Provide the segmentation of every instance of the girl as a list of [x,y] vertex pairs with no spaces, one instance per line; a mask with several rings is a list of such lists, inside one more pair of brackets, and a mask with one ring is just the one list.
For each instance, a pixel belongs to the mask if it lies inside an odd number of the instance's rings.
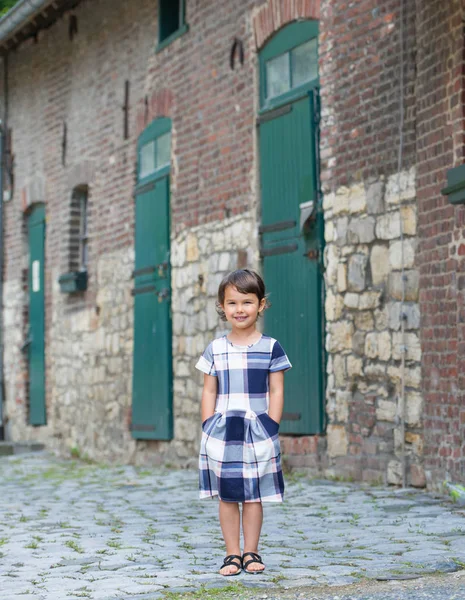
[[[258,318],[267,307],[264,281],[255,271],[245,269],[235,271],[226,276],[219,285],[217,307],[220,316],[232,326],[231,332],[211,342],[195,366],[204,373],[204,384],[201,403],[202,423],[202,437],[199,461],[200,498],[219,496],[219,517],[227,554],[219,573],[225,576],[238,575],[243,568],[247,573],[256,573],[266,568],[257,552],[263,517],[262,502],[282,502],[284,489],[280,458],[279,427],[283,409],[284,371],[292,366],[278,341],[259,332],[256,327]],[[244,554],[240,549],[240,518],[239,503],[242,503],[242,526],[244,542]]]

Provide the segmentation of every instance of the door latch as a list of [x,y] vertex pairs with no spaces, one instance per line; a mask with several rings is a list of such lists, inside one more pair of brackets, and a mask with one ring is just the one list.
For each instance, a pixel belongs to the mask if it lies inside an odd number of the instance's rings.
[[160,303],[164,300],[163,299],[168,297],[169,295],[169,289],[167,288],[163,288],[162,290],[158,292],[157,297],[158,295],[158,300]]
[[319,250],[317,249],[312,249],[310,250],[304,254],[304,256],[311,260],[318,260],[319,256]]

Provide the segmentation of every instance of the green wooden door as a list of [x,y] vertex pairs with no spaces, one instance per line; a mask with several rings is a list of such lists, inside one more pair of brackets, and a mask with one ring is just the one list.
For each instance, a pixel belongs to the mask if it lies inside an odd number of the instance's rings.
[[34,208],[28,218],[29,256],[29,328],[28,351],[29,373],[29,424],[34,425],[46,425],[45,389],[45,344],[44,340],[45,328],[44,264],[45,258],[45,207],[41,205]]
[[[139,439],[170,440],[173,436],[172,393],[172,338],[170,296],[169,236],[170,232],[169,213],[169,167],[159,163],[162,152],[150,162],[151,167],[142,172],[144,176],[135,191],[135,242],[134,299],[134,344],[133,365],[132,436]],[[141,135],[139,150],[157,153],[157,140],[153,137],[160,133],[160,123],[156,122],[158,126]],[[166,128],[167,119],[162,121]],[[170,140],[164,139],[163,144]]]
[[[281,431],[285,433],[314,434],[322,432],[324,427],[323,392],[324,388],[323,331],[323,294],[321,261],[322,243],[322,217],[318,205],[315,146],[316,126],[314,122],[313,95],[307,95],[302,98],[261,116],[259,128],[260,144],[260,169],[262,202],[261,235],[261,251],[264,275],[272,307],[265,314],[266,333],[279,339],[289,356],[294,368],[285,376],[285,406]],[[316,208],[305,223],[305,216],[311,209],[312,200]]]

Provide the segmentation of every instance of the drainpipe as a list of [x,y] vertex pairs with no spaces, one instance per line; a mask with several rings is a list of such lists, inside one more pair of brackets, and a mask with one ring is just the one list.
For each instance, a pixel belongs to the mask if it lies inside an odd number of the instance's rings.
[[4,108],[4,113],[3,120],[0,119],[0,441],[5,440],[5,427],[3,413],[5,396],[4,392],[5,388],[4,383],[4,368],[3,361],[4,355],[3,351],[4,343],[4,339],[3,324],[4,320],[3,307],[3,276],[4,254],[3,215],[4,185],[5,155],[5,141],[7,133],[8,97],[8,81],[7,77],[8,65],[8,56],[6,53],[3,58],[4,88],[3,86]]

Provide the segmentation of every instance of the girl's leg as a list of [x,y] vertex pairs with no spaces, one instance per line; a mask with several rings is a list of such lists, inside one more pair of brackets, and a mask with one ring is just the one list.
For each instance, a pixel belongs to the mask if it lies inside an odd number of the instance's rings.
[[[250,503],[243,503],[242,520],[242,526],[244,538],[244,553],[249,552],[258,553],[258,547],[263,519],[263,510],[261,502],[254,502]],[[253,563],[248,566],[247,570],[252,571],[262,571],[266,567],[259,563]],[[246,563],[252,557],[248,556],[245,560]]]
[[[240,515],[238,503],[232,502],[224,502],[220,500],[219,503],[219,515],[220,523],[226,547],[226,555],[241,555],[240,548]],[[223,575],[234,573],[241,568],[230,565],[222,568],[219,572]]]

